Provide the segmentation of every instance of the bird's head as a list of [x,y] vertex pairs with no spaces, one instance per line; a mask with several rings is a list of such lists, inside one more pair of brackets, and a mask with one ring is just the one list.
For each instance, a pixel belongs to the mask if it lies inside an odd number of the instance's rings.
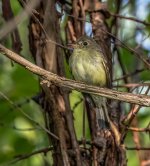
[[90,37],[84,36],[83,36],[79,38],[74,45],[75,50],[76,48],[80,49],[84,49],[85,47],[85,49],[89,48],[92,49],[96,49],[98,46],[95,40]]

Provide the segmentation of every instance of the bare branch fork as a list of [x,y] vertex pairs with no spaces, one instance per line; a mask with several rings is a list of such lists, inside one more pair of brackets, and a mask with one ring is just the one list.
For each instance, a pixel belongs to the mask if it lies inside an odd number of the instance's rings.
[[58,86],[67,88],[71,89],[75,89],[80,91],[82,92],[91,93],[97,95],[103,96],[107,98],[118,100],[131,103],[137,104],[143,106],[150,106],[150,97],[146,95],[128,93],[126,92],[121,92],[105,88],[102,88],[85,84],[81,82],[79,82],[61,77],[55,74],[45,70],[30,62],[7,48],[0,44],[0,52],[4,55],[8,57],[10,59],[21,65],[30,71],[40,76],[48,82],[50,82]]

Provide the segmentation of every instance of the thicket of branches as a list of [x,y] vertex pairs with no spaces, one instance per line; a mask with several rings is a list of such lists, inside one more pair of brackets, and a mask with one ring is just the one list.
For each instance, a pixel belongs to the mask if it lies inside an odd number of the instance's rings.
[[[81,0],[65,1],[61,0],[57,1],[51,0],[41,1],[31,0],[33,1],[20,0],[11,2],[10,0],[2,0],[1,5],[2,6],[1,19],[2,28],[0,30],[0,53],[8,57],[10,60],[0,56],[1,68],[0,77],[2,81],[0,85],[0,102],[2,110],[0,118],[1,132],[0,130],[2,151],[0,155],[1,164],[7,164],[10,162],[16,165],[26,165],[49,165],[51,164],[60,166],[78,165],[76,166],[89,165],[127,165],[127,159],[130,165],[137,164],[145,166],[150,164],[150,147],[148,135],[150,131],[150,118],[149,107],[142,106],[150,106],[149,85],[150,74],[149,73],[150,65],[148,57],[150,49],[146,46],[149,44],[149,12],[145,10],[145,18],[140,20],[138,11],[140,5],[144,5],[148,7],[148,3],[138,1],[126,2],[120,0],[103,2],[96,0]],[[68,66],[68,60],[72,52],[67,44],[75,42],[81,35],[87,35],[95,38],[101,47],[112,68],[112,89],[101,88],[74,81]],[[111,99],[111,105],[109,105],[109,112],[113,127],[108,131],[99,131],[96,126],[96,121],[94,108],[82,94],[77,91],[95,94]],[[31,72],[38,75],[38,79],[30,73]],[[42,158],[34,162],[38,155]],[[132,160],[130,156],[137,156]],[[7,145],[8,149],[3,148]]]

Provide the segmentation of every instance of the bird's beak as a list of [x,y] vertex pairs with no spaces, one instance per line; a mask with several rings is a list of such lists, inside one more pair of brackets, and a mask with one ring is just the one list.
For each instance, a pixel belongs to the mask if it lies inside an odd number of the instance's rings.
[[72,43],[68,43],[67,45],[69,48],[69,49],[73,51],[76,47],[76,44]]
[[75,48],[75,44],[71,43],[67,44],[69,46],[67,47],[74,48]]

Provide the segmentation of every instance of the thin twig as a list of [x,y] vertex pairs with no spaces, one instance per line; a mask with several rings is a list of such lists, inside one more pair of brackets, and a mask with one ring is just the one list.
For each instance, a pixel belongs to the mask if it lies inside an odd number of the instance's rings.
[[13,129],[19,131],[23,132],[30,131],[40,130],[41,129],[37,127],[27,128],[19,128],[14,125],[12,126],[8,126],[3,123],[0,123],[0,127],[4,127]]
[[139,128],[131,127],[127,127],[127,129],[132,131],[139,132],[150,132],[150,128]]
[[125,16],[117,14],[111,13],[110,14],[111,16],[116,17],[122,19],[128,19],[128,20],[137,22],[142,24],[146,26],[150,26],[150,23],[147,22],[142,20],[137,19],[137,18]]
[[45,154],[50,151],[53,150],[53,147],[48,147],[50,148],[44,148],[33,152],[29,154],[21,154],[13,157],[17,158],[15,160],[10,163],[13,164],[21,160],[22,160],[32,157],[32,156],[40,153],[44,153]]
[[114,82],[124,79],[126,77],[130,77],[134,75],[138,74],[146,70],[147,69],[137,69],[133,72],[122,76],[122,77],[114,79],[113,82]]
[[132,88],[130,87],[134,88],[132,87],[136,88],[134,87],[146,86],[150,86],[150,83],[127,83],[129,84],[125,84],[121,85],[122,84],[114,86],[115,87],[123,87]]
[[139,148],[135,147],[124,147],[128,150],[150,150],[150,147],[137,147]]

